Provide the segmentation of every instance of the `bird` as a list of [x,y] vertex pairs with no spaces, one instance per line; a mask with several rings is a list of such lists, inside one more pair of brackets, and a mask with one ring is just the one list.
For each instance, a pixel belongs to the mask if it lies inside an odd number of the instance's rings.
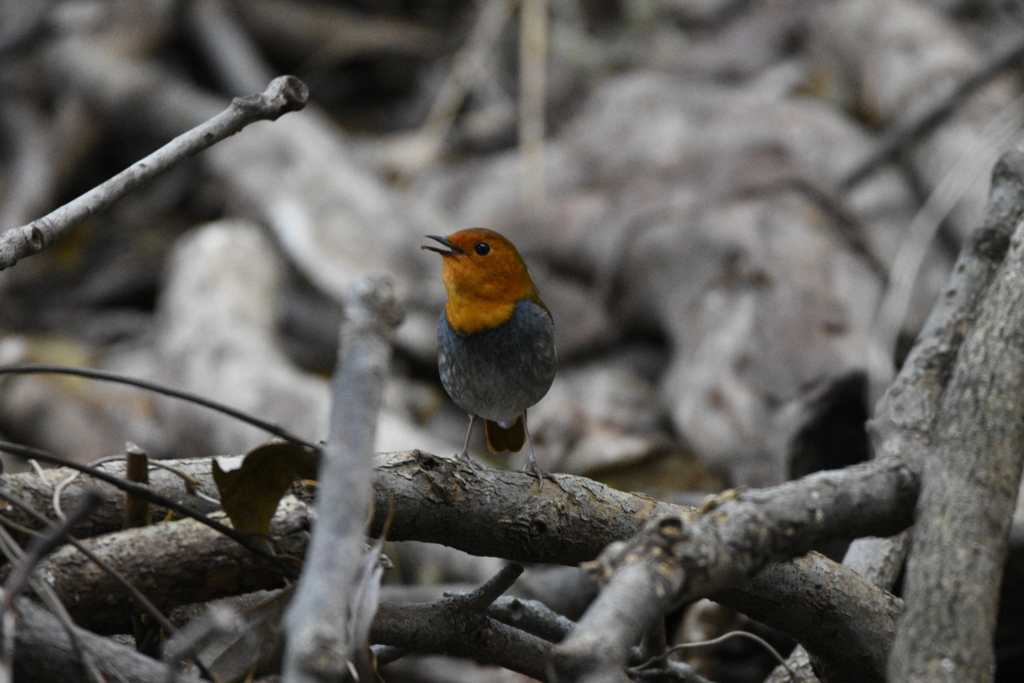
[[469,228],[446,236],[426,235],[442,246],[426,245],[420,247],[442,255],[442,280],[449,298],[440,316],[438,331],[438,363],[442,385],[455,404],[468,413],[470,422],[464,447],[457,457],[474,469],[480,466],[467,453],[474,425],[479,418],[484,421],[488,447],[491,452],[519,452],[525,443],[529,445],[529,461],[524,469],[534,473],[542,488],[544,476],[555,479],[537,464],[526,421],[526,412],[548,392],[555,376],[556,360],[553,317],[543,301],[523,259],[514,245],[500,233],[484,228]]

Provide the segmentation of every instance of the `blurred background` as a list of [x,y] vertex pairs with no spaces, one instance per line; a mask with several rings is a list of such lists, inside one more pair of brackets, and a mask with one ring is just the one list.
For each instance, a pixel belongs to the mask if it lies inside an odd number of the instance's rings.
[[[355,276],[389,272],[407,304],[378,433],[378,450],[419,449],[450,456],[460,448],[467,420],[442,391],[436,369],[436,324],[445,299],[438,256],[420,250],[424,237],[482,225],[506,234],[522,251],[555,318],[560,368],[552,390],[529,414],[538,460],[548,469],[593,477],[617,487],[690,504],[728,486],[761,486],[870,457],[864,424],[942,288],[962,241],[980,224],[993,162],[1018,142],[1023,116],[1019,74],[1024,16],[1018,3],[987,0],[625,0],[4,0],[0,2],[0,231],[20,226],[70,200],[227,106],[232,96],[261,92],[275,75],[294,73],[312,90],[307,110],[253,125],[154,181],[46,250],[0,274],[0,364],[48,362],[99,367],[183,388],[257,414],[310,439],[324,438],[343,297]],[[72,378],[28,376],[0,378],[0,435],[85,461],[119,452],[130,439],[156,458],[243,453],[267,437],[230,420],[133,390]],[[406,543],[400,573],[409,582],[478,581],[500,565]],[[910,134],[899,132],[933,111],[934,123]],[[513,677],[474,669],[466,680]],[[496,466],[521,467],[524,459],[490,459]],[[470,451],[486,459],[482,438]]]

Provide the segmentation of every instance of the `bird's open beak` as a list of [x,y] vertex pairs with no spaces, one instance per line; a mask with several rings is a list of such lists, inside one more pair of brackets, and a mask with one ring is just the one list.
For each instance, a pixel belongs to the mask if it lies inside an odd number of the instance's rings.
[[448,248],[447,250],[439,247],[427,245],[421,246],[421,249],[434,251],[445,256],[463,255],[465,252],[453,243],[446,237],[434,235],[426,235],[428,238],[436,241]]

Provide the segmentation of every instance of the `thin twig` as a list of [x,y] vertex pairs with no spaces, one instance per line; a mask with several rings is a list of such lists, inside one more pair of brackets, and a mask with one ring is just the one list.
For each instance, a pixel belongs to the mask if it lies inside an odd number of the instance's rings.
[[838,183],[839,190],[848,191],[865,179],[892,156],[931,130],[969,96],[1005,69],[1024,57],[1024,35],[994,54],[985,62],[952,87],[946,95],[924,111],[904,123],[893,126],[885,132],[875,150],[846,174]]
[[45,484],[48,484],[43,468],[35,460],[29,459],[28,463],[36,476]]
[[226,110],[178,137],[110,179],[47,215],[21,227],[10,230],[0,236],[0,270],[13,266],[21,259],[36,254],[94,214],[107,208],[126,195],[190,157],[237,132],[255,121],[276,119],[286,113],[303,109],[308,98],[308,87],[294,76],[282,76],[273,80],[262,94],[234,99]]
[[[63,511],[61,501],[63,490],[83,473],[79,471],[74,471],[54,486],[51,501],[51,505],[55,514],[59,519],[63,520],[66,516]],[[117,455],[115,456],[105,456],[88,462],[87,466],[95,468],[102,464],[109,462],[123,460],[125,456]],[[37,467],[40,467],[35,460],[31,460]]]
[[124,376],[96,369],[44,364],[27,364],[23,365],[0,367],[0,375],[11,374],[59,374],[77,376],[95,380],[108,381],[133,386],[150,391],[196,404],[230,416],[286,440],[306,447],[318,452],[318,446],[295,435],[283,428],[234,408],[189,392],[178,390],[148,381]]
[[[166,470],[179,477],[185,482],[185,488],[187,493],[214,505],[221,506],[220,500],[209,495],[200,490],[199,486],[202,482],[195,477],[176,468],[159,461],[149,461],[149,466]],[[80,476],[81,472],[75,470],[53,488],[51,505],[56,515],[60,518],[65,517],[62,509],[61,500],[64,489]],[[89,462],[88,465],[94,467],[109,462],[124,460],[126,456],[120,455],[106,456]],[[39,469],[39,477],[43,478],[42,469],[33,459],[28,461]]]
[[546,69],[548,45],[548,0],[523,0],[520,9],[520,91],[519,114],[519,142],[522,159],[523,179],[522,186],[523,200],[528,203],[538,203],[544,199],[544,145],[545,123]]
[[652,658],[640,665],[629,669],[631,673],[645,669],[666,661],[668,657],[676,652],[689,649],[714,645],[734,637],[742,637],[750,639],[764,647],[786,670],[794,681],[798,681],[796,674],[789,666],[779,652],[765,640],[754,634],[746,631],[737,630],[726,633],[713,639],[695,642],[678,644],[667,649],[664,653]]

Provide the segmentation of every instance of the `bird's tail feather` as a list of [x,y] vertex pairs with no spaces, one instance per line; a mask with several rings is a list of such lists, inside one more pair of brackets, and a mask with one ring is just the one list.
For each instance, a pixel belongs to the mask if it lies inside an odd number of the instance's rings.
[[497,423],[490,420],[485,420],[485,429],[488,447],[491,452],[498,453],[503,451],[518,452],[524,446],[526,435],[522,415],[507,430]]

